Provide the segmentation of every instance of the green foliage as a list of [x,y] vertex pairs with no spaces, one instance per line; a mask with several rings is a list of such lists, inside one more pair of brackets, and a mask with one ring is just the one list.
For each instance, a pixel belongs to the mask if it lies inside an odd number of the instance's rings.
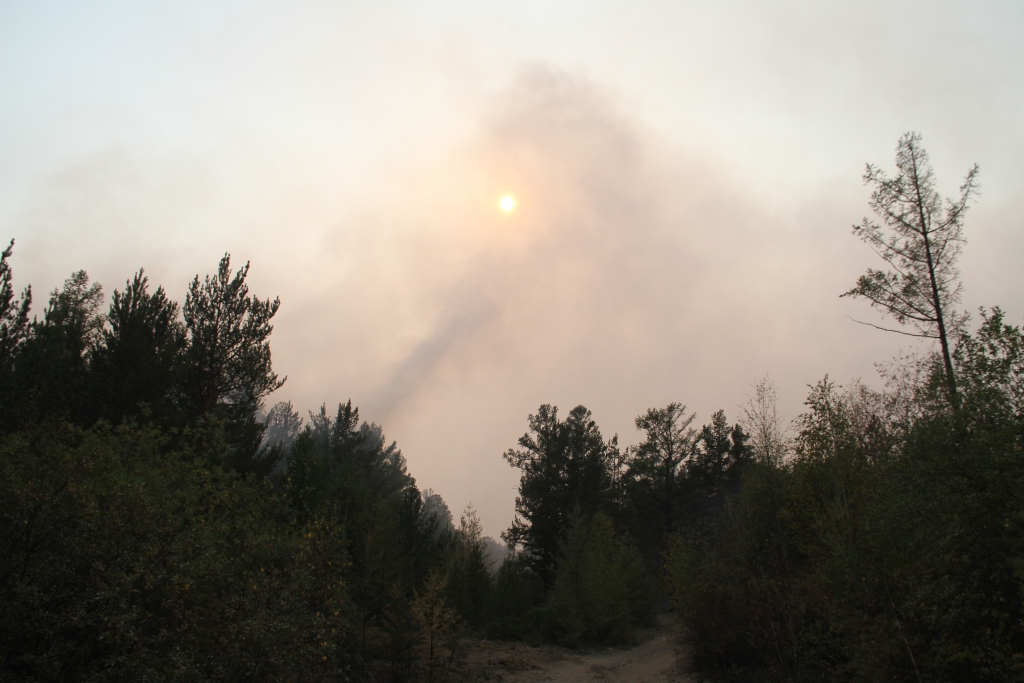
[[313,415],[306,430],[288,402],[262,412],[262,398],[282,384],[270,367],[269,334],[278,303],[248,297],[245,267],[233,275],[226,256],[214,277],[192,283],[181,318],[161,287],[151,294],[142,270],[114,297],[107,317],[100,314],[101,288],[78,271],[52,296],[41,323],[28,324],[28,290],[20,303],[12,298],[8,248],[0,261],[3,415],[0,437],[0,601],[0,680],[321,680],[376,679],[385,672],[408,680],[440,680],[448,674],[456,652],[452,597],[471,624],[482,625],[489,615],[491,581],[477,522],[467,523],[454,537],[435,512],[448,509],[436,495],[429,514],[399,448],[374,424],[361,423],[353,403],[339,404],[337,416]]
[[694,665],[699,669],[719,672],[746,666],[758,661],[766,639],[772,634],[765,623],[763,586],[758,585],[758,576],[752,574],[744,561],[748,559],[738,548],[740,538],[722,534],[712,542],[694,535],[677,535],[667,553],[664,568],[666,586],[675,612],[683,619],[686,629],[686,641],[691,650]]
[[[450,625],[442,625],[443,610],[431,616],[440,588],[429,584],[430,567],[446,567],[436,548],[433,526],[423,519],[415,485],[399,496],[374,492],[336,469],[331,476],[349,486],[342,500],[330,489],[302,497],[323,480],[310,479],[306,488],[283,486],[279,498],[267,482],[224,472],[189,450],[178,451],[156,430],[126,426],[82,431],[69,427],[6,436],[0,446],[0,499],[3,557],[0,676],[38,680],[173,678],[276,680],[319,680],[378,671],[374,663],[385,659],[416,680],[435,680],[451,665]],[[416,620],[429,619],[429,632],[423,637]]]
[[981,310],[982,323],[975,335],[962,335],[953,355],[964,395],[962,407],[964,418],[972,424],[984,424],[987,429],[995,429],[1024,417],[1024,336],[1019,328],[1004,323],[1004,313],[997,307],[989,311]]
[[31,305],[31,287],[26,287],[19,301],[14,299],[13,274],[8,260],[12,254],[14,242],[12,240],[9,246],[0,253],[0,431],[17,427],[26,410],[25,401],[26,396],[19,384],[24,384],[24,378],[16,373],[16,360],[22,351],[31,331],[28,315]]
[[326,480],[326,461],[322,456],[311,430],[307,428],[299,434],[289,450],[286,473],[283,478],[282,488],[291,508],[301,516],[306,516],[323,505],[326,491],[320,484]]
[[530,432],[519,439],[520,450],[511,449],[504,454],[505,459],[522,473],[516,504],[516,519],[503,537],[511,545],[522,544],[535,570],[549,586],[554,581],[554,567],[559,551],[560,538],[574,510],[579,507],[586,514],[592,514],[611,503],[613,498],[613,466],[617,459],[618,449],[616,439],[605,442],[589,410],[582,406],[575,407],[564,421],[559,421],[557,407],[542,405],[536,414],[528,417]]
[[646,571],[639,553],[629,540],[615,531],[611,518],[601,511],[589,518],[578,510],[572,517],[564,539],[560,545],[560,554],[553,586],[549,596],[549,626],[558,640],[571,646],[582,642],[627,643],[633,641],[635,628],[648,617],[649,601],[646,592]]
[[437,572],[432,572],[425,583],[422,593],[416,592],[410,606],[410,610],[419,633],[419,655],[418,659],[421,664],[421,679],[429,683],[439,680],[445,680],[452,663],[454,652],[454,630],[457,619],[456,611],[447,607],[444,597],[445,582]]
[[[666,578],[674,604],[688,627],[696,664],[703,668],[780,680],[862,681],[867,680],[995,681],[1020,679],[1024,672],[1024,594],[1021,590],[1024,562],[1024,469],[1020,379],[1024,374],[1024,336],[995,310],[984,314],[976,335],[963,334],[954,353],[961,394],[960,409],[953,411],[946,402],[928,400],[912,412],[888,412],[893,403],[857,385],[843,392],[826,378],[811,390],[789,455],[781,460],[761,458],[745,471],[743,490],[709,537],[683,535],[666,556]],[[934,380],[926,378],[919,396],[927,397]],[[928,364],[943,386],[945,369]]]
[[250,298],[245,283],[248,265],[232,276],[228,256],[221,260],[217,275],[200,283],[197,275],[186,297],[183,321],[178,316],[178,305],[169,299],[161,286],[153,294],[141,269],[122,292],[115,290],[108,315],[101,314],[102,287],[81,270],[71,274],[61,289],[52,291],[41,321],[27,322],[31,290],[27,289],[19,302],[13,299],[8,247],[0,259],[0,428],[8,432],[29,428],[45,420],[63,420],[87,428],[101,418],[116,425],[127,419],[157,423],[168,429],[190,428],[194,437],[210,438],[199,450],[227,468],[266,477],[283,455],[282,448],[263,447],[264,426],[256,417],[264,397],[283,383],[271,369],[268,337],[279,303]]
[[341,578],[346,560],[338,529],[318,520],[298,530],[290,521],[286,508],[266,493],[265,487],[209,468],[181,454],[165,450],[164,441],[155,431],[126,428],[82,432],[68,427],[5,437],[0,444],[0,532],[5,553],[0,576],[2,599],[0,671],[5,678],[40,680],[245,679],[254,680],[311,680],[344,672],[352,663],[350,617]]
[[662,409],[653,408],[635,419],[637,429],[645,431],[645,438],[630,454],[626,478],[631,499],[638,505],[645,508],[643,516],[648,522],[654,522],[659,536],[673,533],[679,508],[678,500],[683,492],[684,464],[694,453],[697,436],[696,430],[690,427],[696,414],[686,415],[686,407],[678,403],[672,403]]
[[33,322],[14,359],[14,365],[9,385],[8,405],[15,414],[6,418],[12,428],[25,423],[55,417],[81,424],[86,422],[90,404],[89,363],[92,350],[100,338],[104,320],[99,310],[102,302],[102,287],[97,283],[91,283],[85,271],[77,271],[68,278],[61,289],[52,292],[42,320]]
[[486,630],[488,637],[502,639],[527,639],[538,642],[541,638],[540,609],[544,601],[545,589],[542,579],[531,569],[529,561],[520,553],[510,553],[499,566],[494,578],[491,599],[491,611],[493,618],[487,625]]
[[185,342],[183,325],[178,319],[178,304],[168,299],[162,286],[150,295],[148,288],[148,280],[141,269],[122,291],[115,290],[106,320],[109,325],[101,330],[101,338],[94,351],[91,366],[96,415],[116,424],[126,418],[139,418],[156,415],[166,420],[175,420],[174,390]]
[[743,468],[749,460],[750,454],[747,446],[748,436],[739,424],[729,425],[723,409],[713,413],[711,423],[703,426],[697,436],[692,457],[687,464],[687,477],[696,485],[715,489],[724,480],[737,480]]
[[866,461],[855,448],[857,441],[848,403],[827,379],[813,388],[789,457],[779,450],[789,447],[778,438],[768,391],[759,391],[747,411],[752,431],[762,436],[754,440],[756,460],[745,469],[742,492],[729,503],[710,536],[684,535],[676,539],[666,558],[666,579],[673,604],[686,623],[697,667],[727,671],[755,667],[784,678],[795,673],[816,680],[846,680],[849,676],[850,651],[869,642],[875,654],[883,654],[863,622],[854,617],[860,593],[871,574],[865,571],[863,511]]
[[258,401],[284,384],[271,369],[269,344],[267,340],[273,329],[270,322],[280,306],[279,300],[270,301],[248,296],[248,287],[245,283],[249,268],[248,263],[232,275],[229,254],[221,259],[216,275],[206,277],[201,284],[197,275],[191,284],[182,310],[188,339],[186,393],[197,416],[209,416],[220,406],[239,406]]
[[280,459],[280,452],[261,450],[265,427],[256,420],[256,413],[261,401],[285,382],[272,371],[269,338],[273,328],[270,322],[280,306],[280,302],[249,297],[245,281],[249,267],[248,263],[232,275],[229,255],[225,254],[214,277],[207,276],[201,284],[198,274],[190,285],[182,310],[187,341],[180,385],[189,418],[205,426],[218,421],[224,424],[228,448],[223,463],[230,468],[244,473],[269,474]]
[[624,453],[603,438],[588,410],[578,406],[564,420],[547,404],[529,418],[529,431],[504,458],[523,472],[505,560],[492,572],[479,520],[470,506],[455,529],[446,503],[430,491],[421,494],[397,445],[347,401],[329,415],[324,404],[305,428],[289,402],[262,410],[264,396],[282,383],[270,368],[269,324],[279,305],[247,296],[245,267],[233,275],[225,256],[215,277],[192,283],[182,320],[161,287],[151,294],[142,270],[113,299],[108,316],[101,315],[101,288],[79,270],[52,294],[42,320],[28,323],[30,292],[14,300],[6,249],[0,264],[0,680],[445,680],[458,671],[460,632],[571,644],[629,642],[650,613],[662,574],[672,605],[684,620],[697,667],[739,679],[826,681],[998,681],[1024,678],[1024,335],[997,309],[982,312],[977,333],[961,333],[951,354],[960,393],[950,402],[945,368],[936,355],[891,368],[892,394],[877,394],[858,384],[843,390],[826,378],[812,388],[792,434],[778,420],[771,382],[759,382],[737,425],[719,411],[698,432],[680,404],[650,410],[636,420],[646,439]]
[[489,620],[489,604],[492,587],[492,578],[485,555],[485,546],[482,536],[482,528],[475,510],[469,505],[461,517],[459,527],[454,533],[448,551],[447,576],[447,593],[449,602],[467,625],[480,628]]
[[16,353],[24,342],[29,331],[28,315],[31,305],[31,288],[27,287],[19,300],[14,300],[13,275],[8,259],[12,255],[14,240],[0,254],[0,370],[4,379],[11,370],[11,364]]
[[698,430],[690,428],[695,416],[685,414],[685,407],[676,402],[663,409],[651,409],[636,419],[637,428],[645,432],[644,441],[627,451],[621,481],[625,500],[618,512],[652,568],[659,567],[666,540],[682,527],[693,529],[702,525],[719,513],[726,499],[737,486],[740,473],[748,461],[747,435],[739,425],[729,425],[723,410],[712,415],[712,422]]
[[267,413],[266,418],[261,420],[266,426],[265,438],[266,443],[287,448],[293,444],[303,427],[303,420],[292,405],[291,401],[279,401],[273,405]]

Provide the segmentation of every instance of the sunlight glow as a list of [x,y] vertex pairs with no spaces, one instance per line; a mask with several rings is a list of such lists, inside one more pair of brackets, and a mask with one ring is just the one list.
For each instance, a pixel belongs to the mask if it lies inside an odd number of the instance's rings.
[[516,206],[516,202],[515,198],[510,195],[506,195],[501,198],[499,202],[499,206],[502,211],[506,213],[510,213],[514,210]]

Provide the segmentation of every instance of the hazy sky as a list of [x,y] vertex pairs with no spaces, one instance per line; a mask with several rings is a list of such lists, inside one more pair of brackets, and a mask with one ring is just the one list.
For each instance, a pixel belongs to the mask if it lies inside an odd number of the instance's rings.
[[[753,381],[770,374],[788,418],[798,413],[807,387],[827,373],[841,383],[857,376],[877,386],[874,366],[911,342],[852,323],[847,316],[881,322],[865,304],[837,298],[876,257],[848,231],[867,211],[862,166],[869,161],[891,170],[896,141],[907,130],[922,132],[944,194],[954,194],[970,164],[981,164],[982,196],[968,215],[963,265],[964,309],[1000,304],[1018,325],[1024,314],[1024,5],[1020,2],[483,2],[9,2],[0,0],[0,239],[17,239],[13,264],[17,285],[33,284],[37,304],[73,270],[85,269],[110,292],[141,266],[180,301],[192,276],[212,272],[224,251],[238,264],[251,261],[251,291],[283,300],[272,341],[275,369],[290,379],[271,400],[291,400],[302,410],[351,399],[402,448],[420,485],[439,491],[456,513],[471,499],[492,536],[510,523],[518,474],[501,459],[541,403],[589,406],[605,434],[635,444],[634,417],[649,407],[684,401],[703,422],[719,407],[734,421]],[[496,202],[506,192],[518,197],[518,210],[502,216]]]

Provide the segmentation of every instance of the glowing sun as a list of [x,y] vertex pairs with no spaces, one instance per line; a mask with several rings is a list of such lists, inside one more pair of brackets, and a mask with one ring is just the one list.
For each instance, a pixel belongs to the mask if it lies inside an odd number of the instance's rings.
[[507,213],[511,213],[516,207],[516,201],[514,197],[510,195],[504,195],[500,200],[498,204],[502,212]]

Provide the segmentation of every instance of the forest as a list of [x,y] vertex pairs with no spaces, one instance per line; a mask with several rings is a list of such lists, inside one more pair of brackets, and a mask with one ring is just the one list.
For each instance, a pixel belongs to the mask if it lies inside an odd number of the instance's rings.
[[874,216],[852,230],[885,263],[866,272],[844,296],[866,300],[904,333],[932,340],[882,367],[883,390],[855,381],[842,386],[826,376],[808,390],[804,412],[791,424],[781,423],[771,379],[760,379],[736,416],[719,409],[704,422],[679,402],[648,409],[634,420],[641,440],[628,448],[602,433],[588,408],[540,405],[503,459],[521,474],[514,518],[496,558],[471,507],[454,515],[439,495],[418,487],[399,448],[345,396],[304,416],[289,403],[267,400],[285,381],[272,367],[270,339],[280,302],[249,294],[247,271],[224,256],[213,274],[194,278],[181,305],[139,270],[108,298],[83,270],[72,274],[35,315],[31,288],[15,292],[13,240],[0,262],[0,681],[246,680],[251,681],[463,681],[460,658],[467,637],[579,646],[629,644],[666,609],[678,616],[680,640],[703,679],[727,681],[1004,681],[1024,679],[1024,335],[997,306],[979,311],[975,321],[957,309],[964,214],[977,193],[976,168],[970,170],[956,199],[943,199],[917,134],[899,140],[893,177],[870,164],[864,176]]

